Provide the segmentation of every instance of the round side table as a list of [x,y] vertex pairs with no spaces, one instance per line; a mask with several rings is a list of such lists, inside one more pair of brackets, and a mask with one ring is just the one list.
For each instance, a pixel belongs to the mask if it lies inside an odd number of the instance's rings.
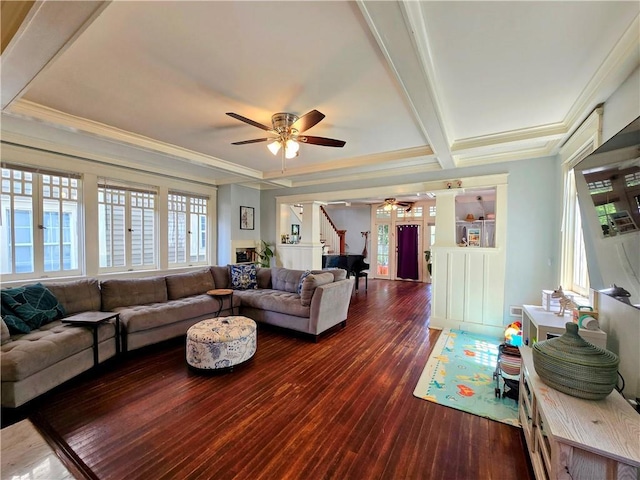
[[219,317],[223,306],[223,302],[225,298],[230,298],[230,304],[231,314],[234,315],[233,304],[233,289],[214,289],[206,292],[207,294],[211,296],[217,300],[219,304],[219,308],[216,317]]

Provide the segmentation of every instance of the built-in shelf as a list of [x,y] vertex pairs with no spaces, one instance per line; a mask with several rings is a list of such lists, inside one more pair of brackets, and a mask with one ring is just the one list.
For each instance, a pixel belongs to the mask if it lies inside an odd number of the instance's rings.
[[460,246],[494,248],[495,244],[495,220],[478,220],[468,221],[464,220],[456,221],[456,243]]

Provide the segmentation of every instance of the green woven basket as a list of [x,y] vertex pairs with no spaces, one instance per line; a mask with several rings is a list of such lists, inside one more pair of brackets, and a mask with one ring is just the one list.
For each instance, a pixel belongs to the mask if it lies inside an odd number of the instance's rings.
[[577,323],[567,322],[565,333],[559,337],[535,343],[532,351],[535,370],[541,379],[549,386],[559,391],[576,397],[593,400],[605,399],[617,385],[618,356],[608,350],[602,349],[586,341],[579,336]]

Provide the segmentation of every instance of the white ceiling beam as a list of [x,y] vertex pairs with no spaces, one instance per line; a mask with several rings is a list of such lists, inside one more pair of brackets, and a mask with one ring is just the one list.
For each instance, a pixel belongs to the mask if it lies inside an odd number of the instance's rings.
[[[284,172],[280,171],[265,172],[264,178],[269,179],[305,175],[311,175],[324,172],[336,172],[336,176],[340,176],[339,171],[354,168],[370,168],[377,165],[384,165],[408,159],[415,159],[419,160],[433,155],[433,151],[428,146],[403,149],[389,152],[384,152],[345,159],[341,159],[323,163],[305,166],[298,166],[288,167]],[[295,165],[295,159],[288,162]],[[394,168],[390,164],[388,168]]]
[[[420,2],[408,2],[406,6],[402,3],[358,0],[358,5],[373,35],[406,97],[410,107],[414,114],[416,121],[428,144],[435,153],[440,164],[443,169],[455,168],[455,164],[449,148],[449,144],[443,124],[438,114],[438,107],[435,100],[432,86],[428,77],[425,72],[425,67],[416,48],[416,39],[412,32],[412,26],[407,24],[407,18],[414,15],[413,13],[406,17],[404,12],[413,8],[411,4]],[[400,24],[406,28],[399,28]]]

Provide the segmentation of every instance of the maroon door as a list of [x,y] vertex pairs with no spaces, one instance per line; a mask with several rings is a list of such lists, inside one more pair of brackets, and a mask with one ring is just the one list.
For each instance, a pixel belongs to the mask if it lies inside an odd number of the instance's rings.
[[419,280],[418,248],[419,234],[419,225],[399,225],[396,227],[397,249],[397,278]]

